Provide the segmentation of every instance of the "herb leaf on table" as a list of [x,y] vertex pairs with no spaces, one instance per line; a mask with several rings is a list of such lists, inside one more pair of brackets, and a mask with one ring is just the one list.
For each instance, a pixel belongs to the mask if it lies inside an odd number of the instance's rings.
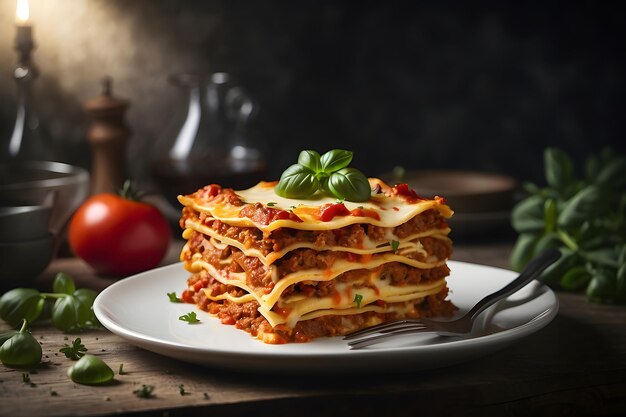
[[59,351],[65,355],[69,359],[73,360],[77,360],[84,356],[88,350],[82,343],[81,338],[76,338],[72,343],[72,345],[65,344]]

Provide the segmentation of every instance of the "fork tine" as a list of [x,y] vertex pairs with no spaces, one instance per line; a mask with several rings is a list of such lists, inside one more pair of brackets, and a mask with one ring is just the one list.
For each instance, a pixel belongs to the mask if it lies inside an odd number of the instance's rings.
[[411,327],[393,332],[377,334],[373,336],[355,340],[348,342],[348,344],[351,350],[361,349],[361,348],[382,342],[386,339],[393,336],[404,334],[427,332],[432,331],[431,329],[424,326],[420,327]]
[[356,340],[366,338],[371,335],[378,334],[383,334],[394,333],[405,330],[410,331],[416,331],[421,330],[428,327],[421,323],[401,323],[395,322],[381,328],[378,328],[372,331],[362,332],[358,334],[351,334],[344,337],[344,340]]
[[394,329],[397,327],[403,327],[410,324],[423,324],[418,321],[410,319],[404,319],[395,321],[383,323],[352,332],[344,336],[343,340],[349,340],[375,333],[378,333],[384,331],[390,331],[390,329]]

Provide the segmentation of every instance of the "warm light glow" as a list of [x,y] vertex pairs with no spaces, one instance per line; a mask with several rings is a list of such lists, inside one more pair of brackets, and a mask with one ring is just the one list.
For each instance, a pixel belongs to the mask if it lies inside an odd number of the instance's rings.
[[18,0],[17,2],[16,17],[16,22],[19,24],[28,24],[29,22],[30,15],[29,10],[29,4],[28,0]]

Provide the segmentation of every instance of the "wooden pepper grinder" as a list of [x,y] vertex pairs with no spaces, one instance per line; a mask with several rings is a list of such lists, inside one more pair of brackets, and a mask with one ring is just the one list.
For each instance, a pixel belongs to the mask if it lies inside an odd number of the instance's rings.
[[130,104],[127,100],[117,98],[112,96],[112,80],[109,76],[102,79],[102,91],[101,95],[84,102],[84,108],[93,120],[87,132],[87,137],[91,145],[92,151],[91,195],[108,192],[116,193],[121,189],[126,178],[125,158],[126,154],[126,144],[131,132],[125,122],[125,113]]

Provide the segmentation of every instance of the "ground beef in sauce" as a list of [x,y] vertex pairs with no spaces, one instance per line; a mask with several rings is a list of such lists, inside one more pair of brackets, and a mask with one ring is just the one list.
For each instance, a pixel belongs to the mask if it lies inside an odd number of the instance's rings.
[[278,251],[296,242],[313,242],[319,247],[327,245],[358,248],[363,246],[363,241],[366,236],[376,243],[387,243],[386,237],[388,232],[395,234],[398,238],[402,239],[411,235],[433,229],[444,229],[448,226],[446,220],[436,209],[431,209],[416,216],[407,222],[394,228],[387,228],[366,224],[355,224],[331,231],[310,231],[287,228],[280,228],[273,231],[266,236],[259,229],[252,227],[245,227],[231,226],[185,206],[180,222],[182,228],[186,228],[187,219],[213,229],[220,235],[239,241],[247,248],[257,248],[265,255]]
[[[248,280],[247,284],[256,289],[271,289],[274,285],[269,267],[264,265],[259,258],[246,256],[240,250],[228,246],[223,250],[210,245],[205,236],[194,231],[189,240],[190,251],[185,254],[184,260],[189,261],[194,253],[201,253],[203,260],[213,265],[216,269],[233,272],[246,271]],[[316,251],[312,249],[298,249],[291,252],[273,265],[277,270],[277,275],[279,279],[287,275],[298,271],[316,268],[323,270],[329,269],[337,259],[343,259],[358,260],[360,256],[338,251]],[[389,262],[376,268],[382,279],[388,279],[394,285],[416,284],[422,281],[427,282],[443,278],[449,271],[445,266],[429,269],[420,269],[398,262]],[[325,295],[335,290],[333,281],[342,282],[360,279],[372,271],[365,269],[358,269],[343,273],[331,281],[311,282],[299,283],[286,289],[286,294],[295,293]],[[451,241],[433,238],[424,238],[420,240],[429,255],[435,255],[439,259],[447,259],[451,253]],[[232,264],[223,264],[223,260],[232,255]],[[416,259],[423,260],[424,256],[420,255]]]

